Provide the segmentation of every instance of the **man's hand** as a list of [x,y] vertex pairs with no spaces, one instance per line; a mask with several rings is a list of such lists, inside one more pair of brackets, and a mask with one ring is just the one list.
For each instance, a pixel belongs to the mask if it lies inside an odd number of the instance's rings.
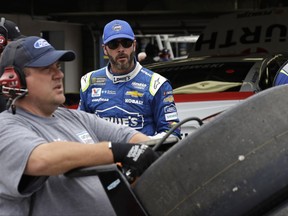
[[139,144],[117,143],[112,143],[111,146],[114,158],[114,162],[121,162],[124,170],[127,170],[126,175],[128,175],[133,178],[137,177],[141,175],[159,156],[158,154],[154,152],[151,148],[146,145]]

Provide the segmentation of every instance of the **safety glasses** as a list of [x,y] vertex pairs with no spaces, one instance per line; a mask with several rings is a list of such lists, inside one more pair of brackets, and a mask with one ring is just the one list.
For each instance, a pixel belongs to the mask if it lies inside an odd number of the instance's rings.
[[127,39],[117,39],[109,41],[106,45],[110,48],[109,49],[115,50],[114,49],[118,48],[119,44],[123,45],[122,46],[122,47],[127,48],[131,47],[133,43],[133,40]]

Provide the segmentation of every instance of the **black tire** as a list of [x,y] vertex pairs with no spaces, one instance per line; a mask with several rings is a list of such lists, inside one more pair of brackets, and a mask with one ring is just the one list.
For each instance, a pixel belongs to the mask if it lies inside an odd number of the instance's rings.
[[254,95],[238,105],[220,114],[212,121],[203,125],[196,131],[172,147],[143,174],[134,187],[134,192],[150,216],[158,216],[165,215],[214,216],[263,215],[287,199],[288,190],[288,85],[285,86],[274,87]]

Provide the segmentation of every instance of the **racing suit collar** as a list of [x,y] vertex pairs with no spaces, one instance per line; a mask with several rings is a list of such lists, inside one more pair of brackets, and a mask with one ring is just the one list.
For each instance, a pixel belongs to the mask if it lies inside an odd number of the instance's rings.
[[112,80],[113,83],[117,83],[130,81],[132,79],[141,71],[139,70],[143,67],[138,63],[140,62],[136,62],[135,67],[132,71],[126,74],[122,75],[112,75],[114,74],[110,73],[109,68],[110,68],[108,63],[108,66],[106,68],[106,74],[109,79]]

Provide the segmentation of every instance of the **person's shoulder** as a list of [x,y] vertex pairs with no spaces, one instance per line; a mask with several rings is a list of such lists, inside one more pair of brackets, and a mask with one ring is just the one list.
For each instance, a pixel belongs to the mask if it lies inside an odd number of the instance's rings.
[[156,80],[158,79],[159,80],[160,78],[161,82],[166,81],[167,81],[167,78],[166,78],[160,74],[149,69],[144,66],[143,66],[141,70],[143,75],[143,73],[146,74],[150,79],[151,80]]
[[144,71],[145,74],[151,77],[155,72],[154,72],[151,70],[142,65],[142,66],[141,70],[143,74]]
[[104,67],[93,71],[91,71],[91,74],[94,76],[105,75],[106,73],[106,68],[108,67]]
[[73,110],[65,107],[58,107],[55,111],[54,113],[58,115],[72,115]]
[[105,80],[106,73],[106,69],[104,68],[102,68],[97,70],[89,72],[81,77],[81,88],[82,92],[85,92],[88,88],[89,86],[95,82],[103,82],[103,78]]
[[154,78],[155,79],[160,79],[164,81],[165,80],[166,82],[167,78],[160,74],[156,72],[152,71],[152,75]]
[[[146,78],[146,80],[145,82],[149,84],[149,91],[152,96],[154,96],[162,86],[166,85],[170,85],[168,79],[161,75],[146,68],[142,68],[142,73],[143,73],[147,75],[145,78]],[[165,84],[166,83],[168,84]]]
[[58,107],[55,111],[54,113],[60,118],[66,118],[73,121],[73,120],[81,118],[81,116],[86,115],[84,114],[88,114],[87,113],[81,110],[74,109],[70,109],[66,107]]
[[100,75],[104,73],[105,74],[106,67],[105,67],[95,70],[89,72],[85,74],[81,77],[81,79],[85,79],[86,80],[90,78],[92,76],[96,76]]
[[12,112],[10,108],[9,110],[5,110],[0,113],[0,122],[4,125],[8,126],[9,125],[13,127],[13,124],[17,124],[21,123],[25,125],[26,125],[27,121],[25,115],[26,114],[21,111],[23,110],[17,109],[16,110],[16,114],[12,114]]
[[1,111],[0,115],[0,119],[9,119],[10,115],[13,115],[7,111],[9,110],[4,109],[6,110]]
[[137,80],[140,81],[144,81],[142,82],[148,83],[150,82],[154,73],[154,72],[148,69],[143,66],[142,66],[137,76]]

